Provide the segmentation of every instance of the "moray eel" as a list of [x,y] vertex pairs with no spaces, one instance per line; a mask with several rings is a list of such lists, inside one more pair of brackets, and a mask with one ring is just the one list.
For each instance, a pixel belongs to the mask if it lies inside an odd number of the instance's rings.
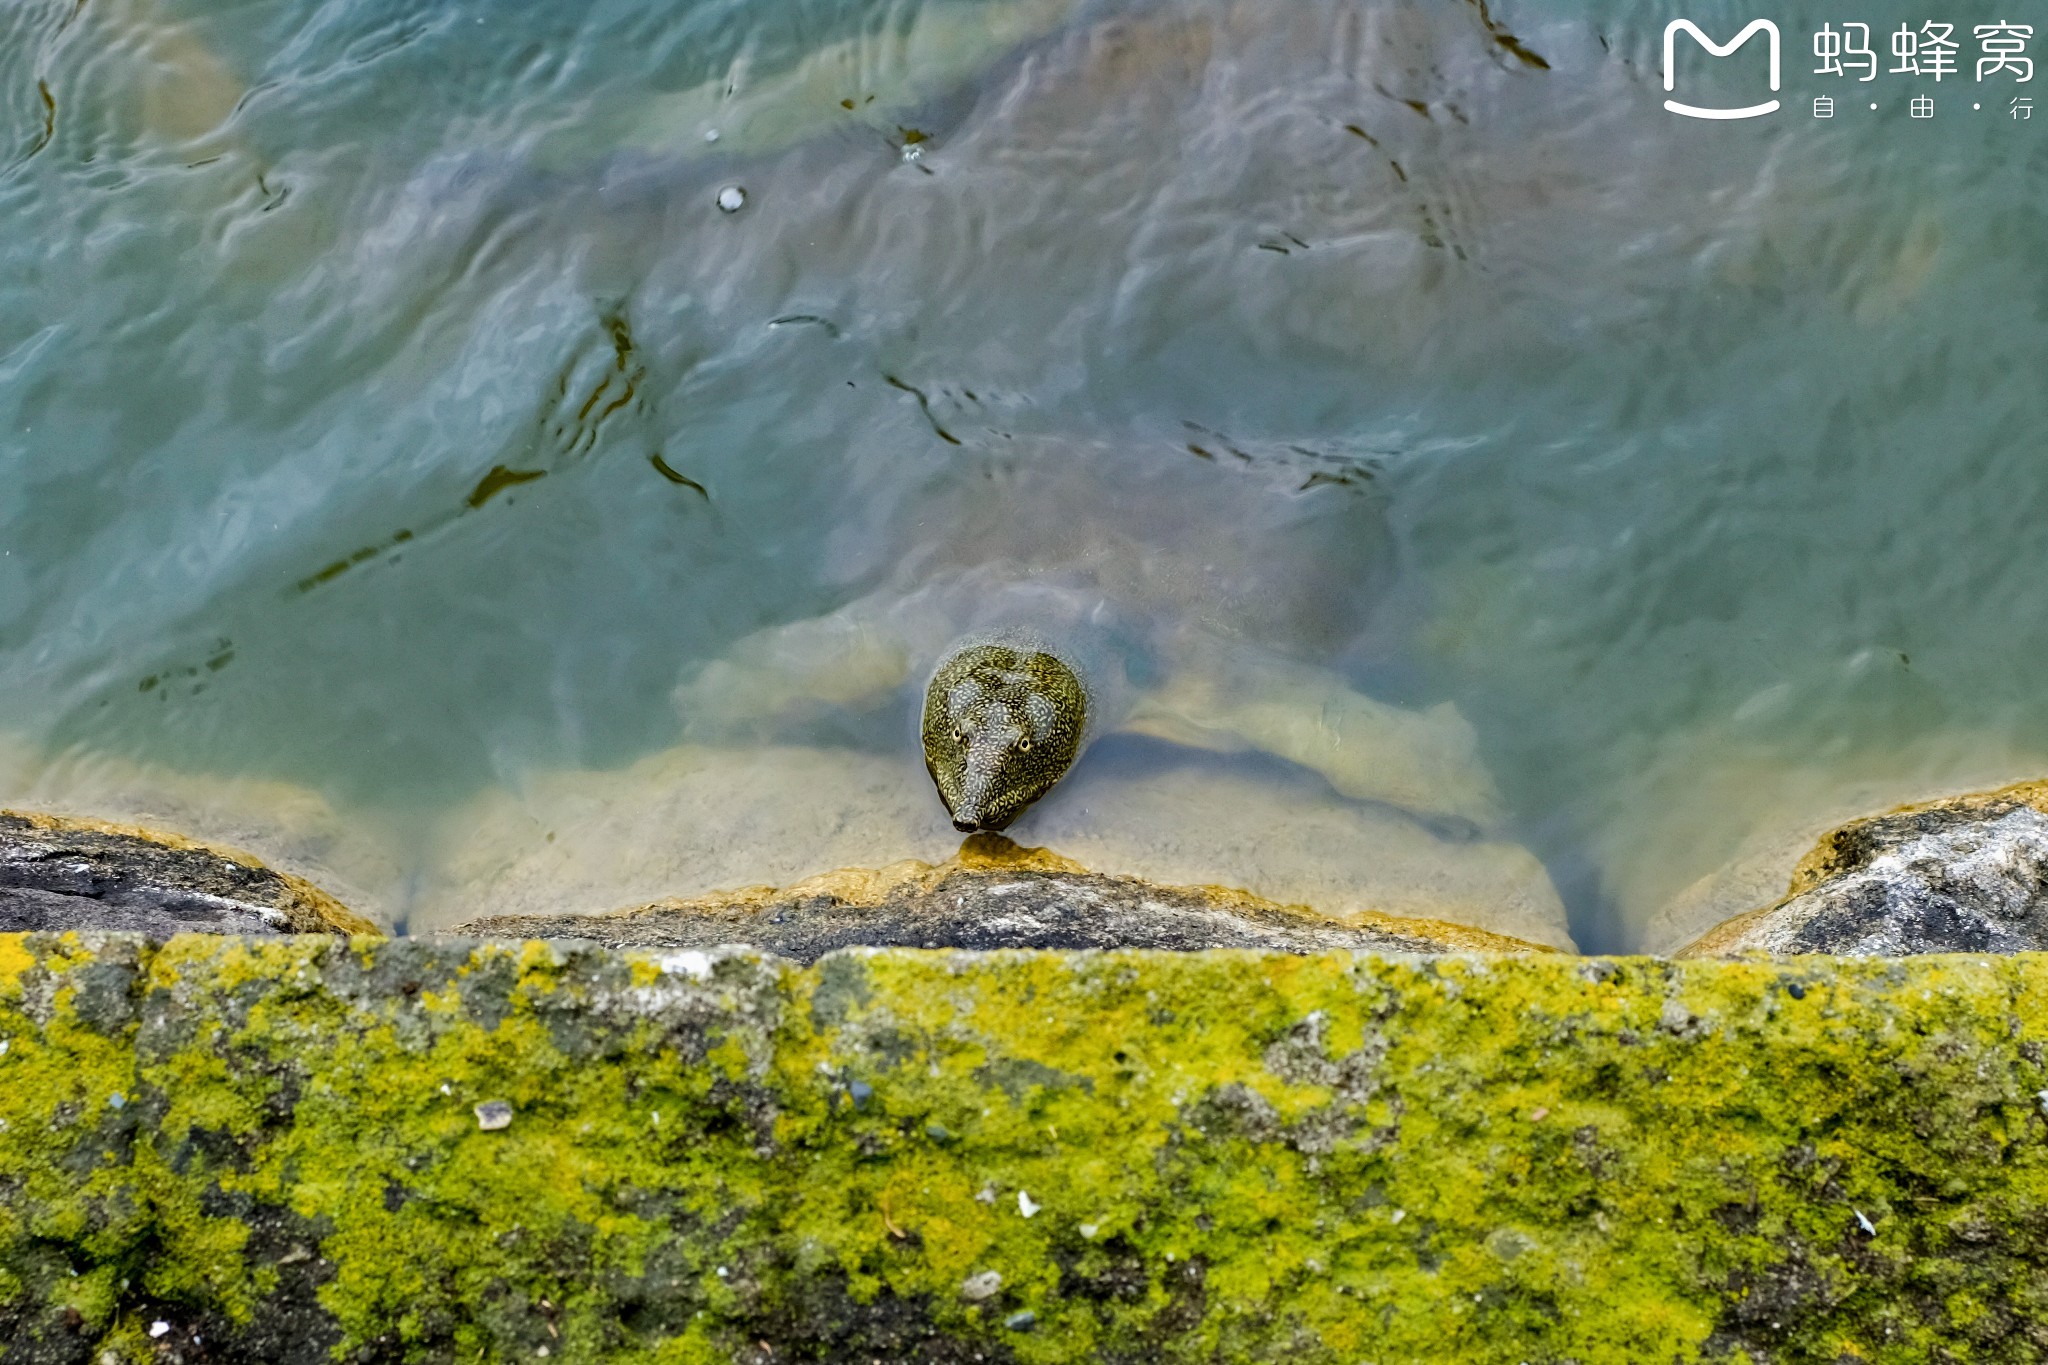
[[1050,651],[1022,643],[983,642],[961,647],[941,664],[927,688],[921,730],[925,762],[958,831],[1001,831],[1067,773],[1080,752],[1090,713],[1088,690],[1077,671]]

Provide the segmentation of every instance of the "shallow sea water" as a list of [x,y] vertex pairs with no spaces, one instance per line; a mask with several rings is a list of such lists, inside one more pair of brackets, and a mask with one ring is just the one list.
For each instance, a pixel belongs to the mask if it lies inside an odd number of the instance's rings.
[[[1352,800],[1285,759],[1115,735],[1012,832],[1092,863],[1351,907],[1444,915],[1593,949],[1666,948],[1772,894],[1803,841],[1845,814],[2048,769],[2038,678],[2048,645],[2048,461],[2040,457],[2048,331],[2048,122],[2010,118],[2011,82],[1812,76],[1811,21],[1730,4],[1307,0],[929,0],[928,4],[146,3],[30,3],[0,12],[0,802],[154,819],[303,865],[393,924],[432,928],[486,909],[595,908],[953,847],[899,706],[792,705],[766,724],[707,726],[690,685],[752,637],[972,568],[990,507],[1015,540],[1086,505],[1148,571],[1129,614],[1159,631],[1240,590],[1276,653],[1330,672],[1444,749],[1444,793],[1482,766],[1500,799],[1483,811],[1409,787]],[[1785,28],[1783,112],[1743,123],[1695,123],[1662,111],[1660,36],[1681,15],[1725,39],[1755,16]],[[1746,103],[1760,64],[1691,54],[1679,68],[1698,93]],[[1927,16],[1887,2],[1837,16],[1887,30]],[[1958,31],[2013,15],[1956,5]],[[1909,119],[1906,98],[1938,90],[1936,118]],[[1306,688],[1274,702],[1325,717]]]

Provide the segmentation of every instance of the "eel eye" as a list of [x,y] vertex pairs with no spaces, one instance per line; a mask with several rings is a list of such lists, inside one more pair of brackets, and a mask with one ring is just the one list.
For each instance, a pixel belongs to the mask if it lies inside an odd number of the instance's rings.
[[954,735],[955,741],[964,745],[968,740],[968,731],[966,727],[962,726],[955,730]]
[[1032,741],[1028,738],[1024,738],[1019,740],[1017,747],[1020,753],[1029,753],[1032,748]]

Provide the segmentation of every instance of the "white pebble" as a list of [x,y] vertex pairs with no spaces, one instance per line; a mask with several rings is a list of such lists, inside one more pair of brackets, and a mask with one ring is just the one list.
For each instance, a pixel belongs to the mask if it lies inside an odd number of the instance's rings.
[[478,1104],[474,1108],[479,1127],[482,1131],[495,1131],[508,1128],[513,1120],[513,1109],[509,1101],[497,1100]]
[[736,212],[743,207],[746,201],[745,191],[740,187],[735,185],[722,188],[718,193],[716,203],[721,210],[728,213]]
[[1041,1206],[1030,1198],[1027,1192],[1020,1189],[1018,1193],[1018,1205],[1021,1215],[1027,1219],[1033,1216],[1039,1211]]
[[987,1270],[970,1276],[963,1281],[960,1290],[961,1297],[971,1302],[983,1301],[995,1295],[1001,1289],[1002,1277],[999,1271]]
[[171,1329],[167,1321],[158,1320],[153,1322],[149,1330],[150,1337],[159,1338],[169,1333]]
[[1078,1231],[1084,1239],[1091,1240],[1095,1237],[1099,1229],[1098,1224],[1090,1223],[1079,1225]]
[[705,131],[702,139],[707,143],[714,143],[719,139],[720,135],[719,130],[713,128]]

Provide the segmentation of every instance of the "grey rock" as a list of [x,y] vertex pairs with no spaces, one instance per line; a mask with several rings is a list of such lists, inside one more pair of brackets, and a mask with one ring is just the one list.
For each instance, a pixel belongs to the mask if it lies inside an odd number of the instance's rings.
[[1339,950],[1424,953],[1453,951],[1548,952],[1517,939],[1439,922],[1379,916],[1364,924],[1346,923],[1223,888],[1163,886],[1138,879],[1092,872],[1041,850],[1020,848],[999,836],[979,835],[946,864],[912,862],[881,870],[849,869],[778,890],[756,889],[599,915],[490,916],[463,923],[453,933],[482,938],[574,938],[616,947],[686,949],[739,944],[808,964],[837,949],[862,946],[967,949],[1150,949],[1182,951],[1237,947],[1306,954]]
[[186,931],[270,936],[289,932],[282,915],[266,907],[236,903],[170,888],[142,887],[105,900],[29,887],[0,886],[0,932],[53,932],[82,929],[141,933],[157,939]]
[[1828,835],[1800,866],[1787,897],[1775,905],[1726,922],[1681,952],[1680,957],[1721,956],[1746,953],[1893,956],[1926,953],[2010,953],[2048,949],[2048,816],[2028,802],[2031,786],[1907,809],[1852,823]]
[[250,858],[171,837],[48,816],[0,812],[0,933],[99,930],[135,932],[158,938],[186,932],[269,935],[299,932],[374,933],[373,927],[303,880],[273,870]]

